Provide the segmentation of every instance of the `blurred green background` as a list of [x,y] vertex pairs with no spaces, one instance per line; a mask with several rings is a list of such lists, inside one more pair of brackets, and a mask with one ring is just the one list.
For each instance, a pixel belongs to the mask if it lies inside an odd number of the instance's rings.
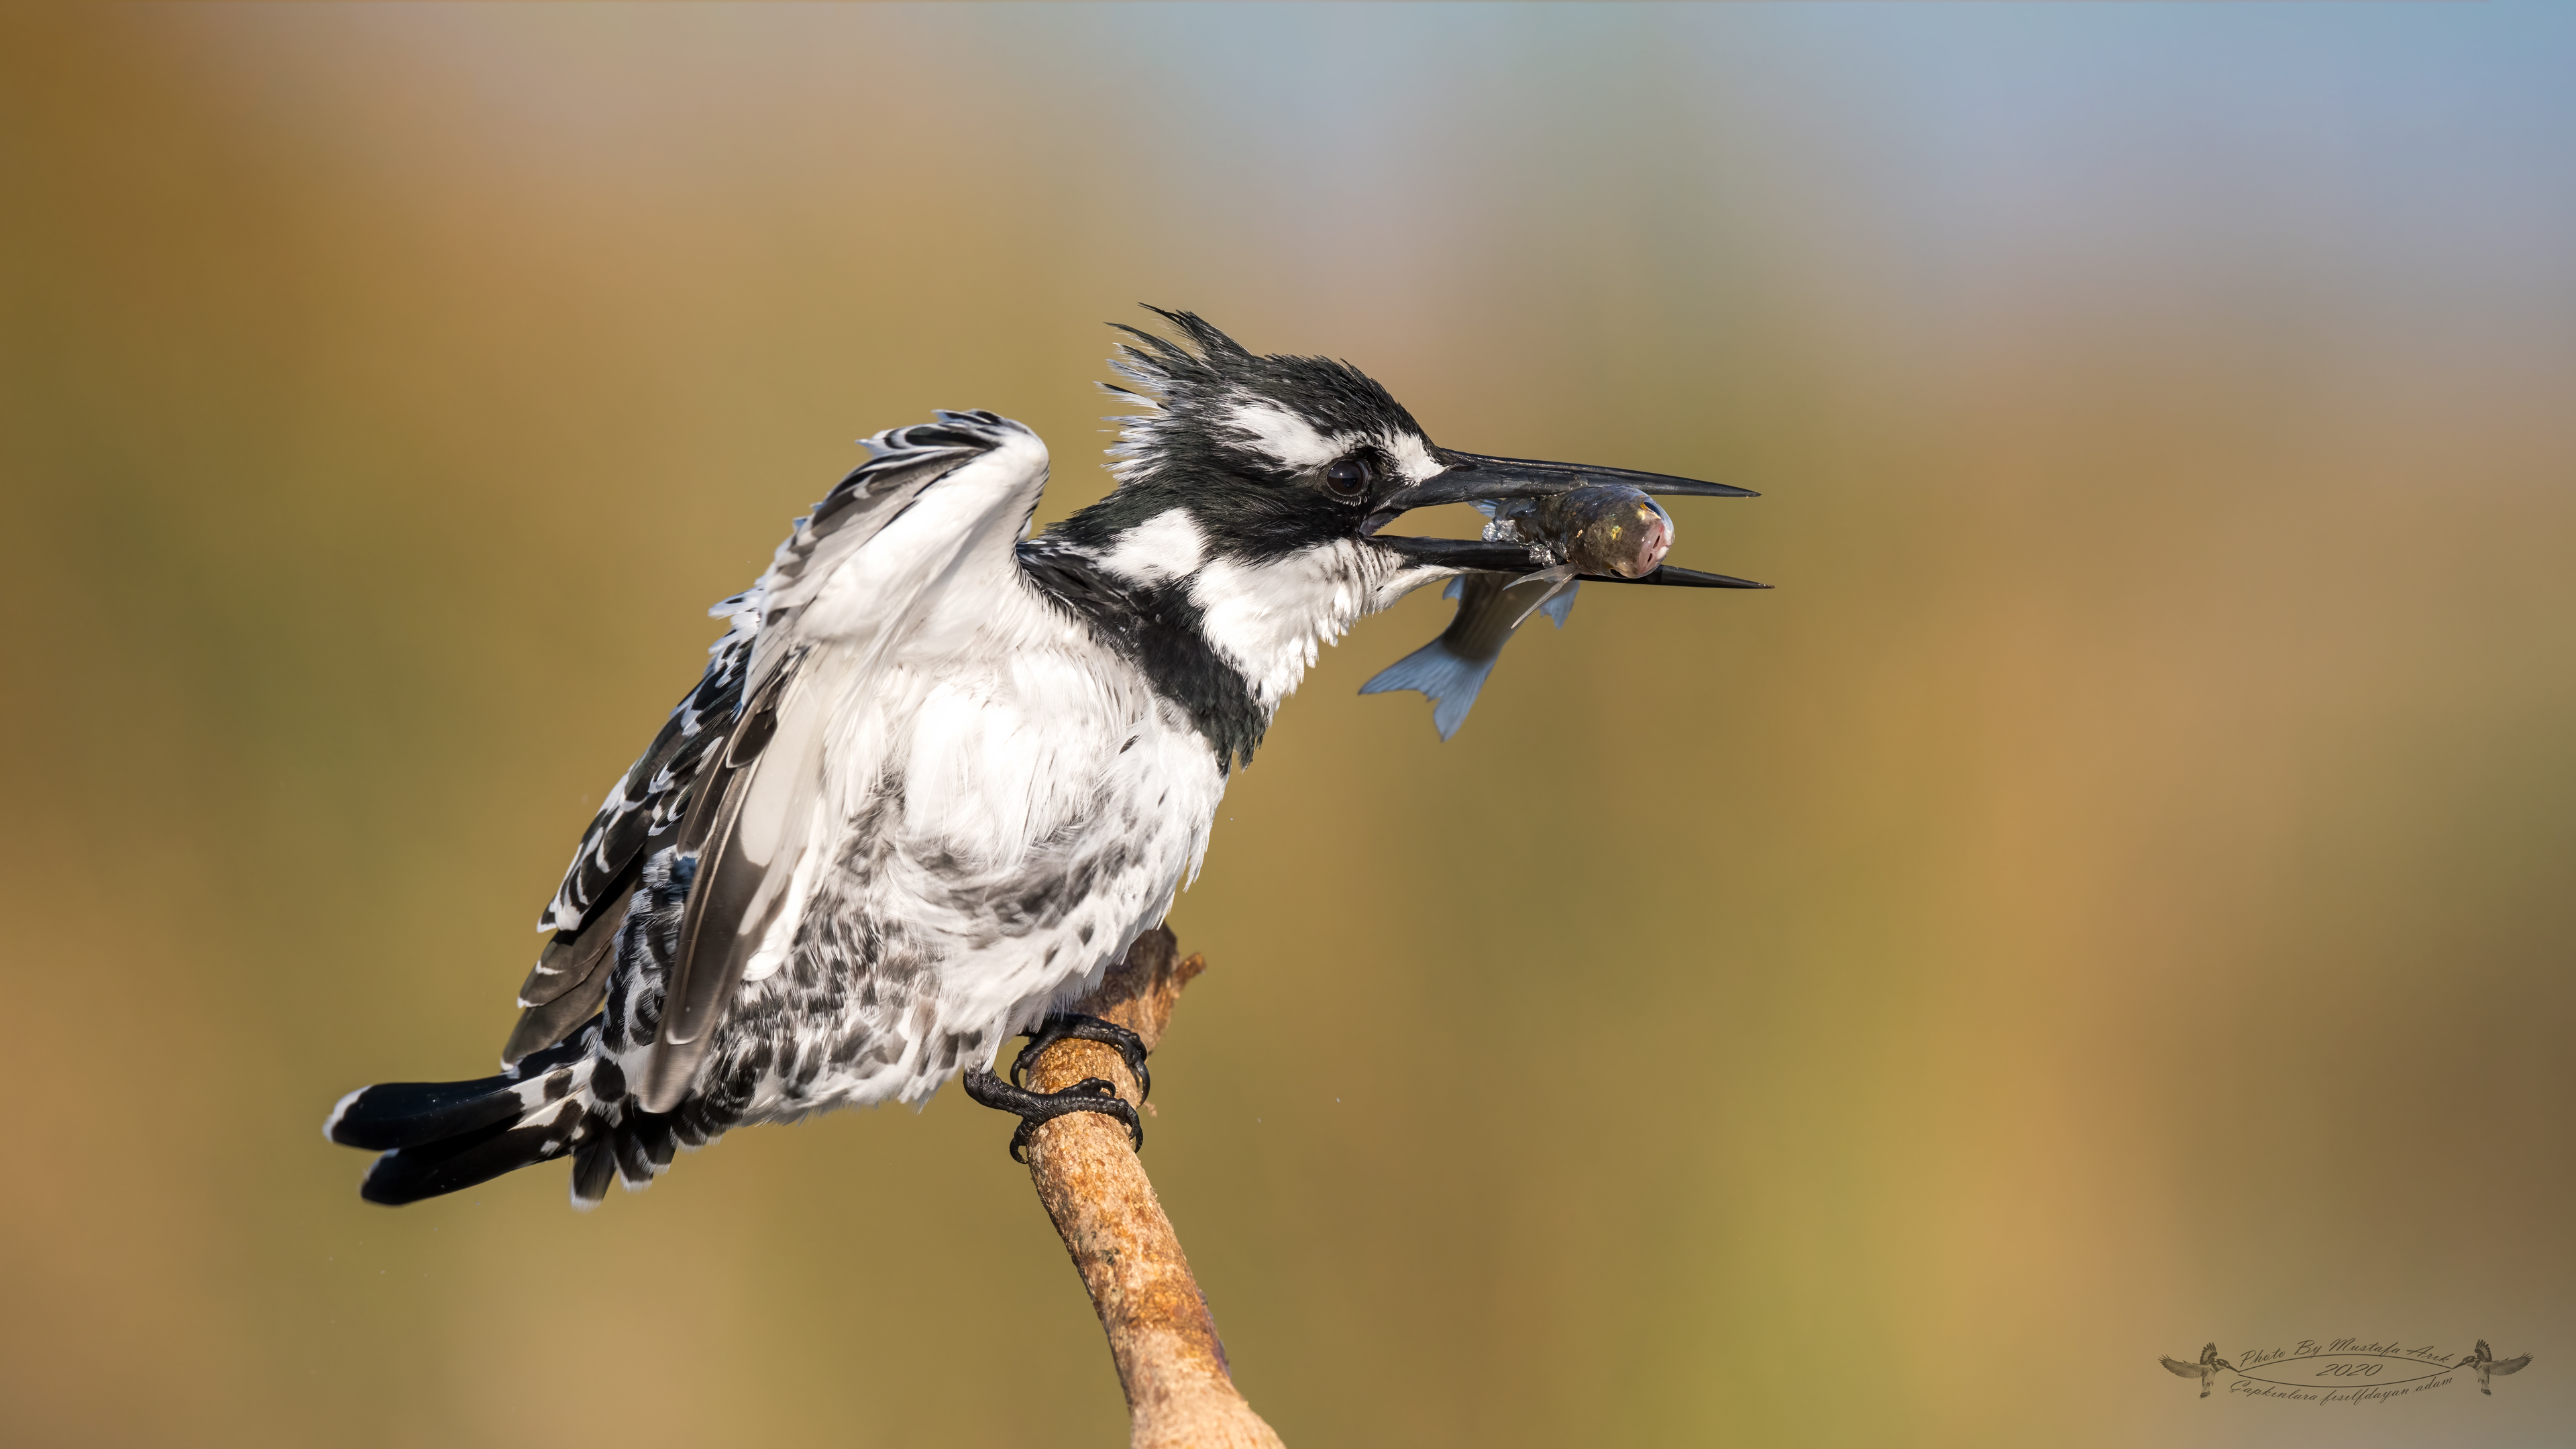
[[[744,585],[870,432],[948,405],[1000,409],[1052,440],[1051,519],[1099,494],[1104,327],[1144,301],[1199,309],[1258,349],[1345,355],[1384,380],[1445,444],[1725,478],[1765,498],[1678,504],[1681,561],[1776,582],[1763,596],[1587,590],[1569,628],[1526,633],[1449,746],[1418,699],[1353,693],[1447,617],[1419,596],[1328,654],[1229,797],[1207,872],[1172,922],[1212,963],[1158,1061],[1151,1166],[1255,1403],[1294,1445],[2388,1445],[2561,1443],[2576,1417],[2575,1075],[2576,777],[2576,21],[2553,7],[716,8],[13,7],[0,22],[0,558],[11,793],[0,981],[20,1032],[0,1198],[0,1438],[17,1445],[1115,1444],[1124,1416],[1096,1324],[993,1118],[961,1099],[735,1135],[644,1194],[573,1215],[559,1167],[395,1213],[356,1200],[361,1158],[315,1130],[352,1085],[486,1071],[576,832],[701,664],[708,604]],[[2364,1408],[2198,1400],[2154,1360],[2349,1334],[2539,1355],[2520,1378]]]

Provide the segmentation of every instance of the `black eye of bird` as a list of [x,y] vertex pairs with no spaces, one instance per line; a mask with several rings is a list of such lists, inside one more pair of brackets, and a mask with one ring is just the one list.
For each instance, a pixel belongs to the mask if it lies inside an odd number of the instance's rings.
[[1365,495],[1378,479],[1378,466],[1373,454],[1359,453],[1342,458],[1328,465],[1322,475],[1326,486],[1337,496],[1344,499],[1355,499]]

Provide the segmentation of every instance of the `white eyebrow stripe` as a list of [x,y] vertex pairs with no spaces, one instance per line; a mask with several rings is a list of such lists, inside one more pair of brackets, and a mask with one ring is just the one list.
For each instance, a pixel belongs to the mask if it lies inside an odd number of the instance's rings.
[[1380,437],[1379,444],[1393,462],[1397,471],[1410,481],[1421,482],[1445,470],[1445,465],[1432,455],[1427,440],[1417,434],[1396,432]]
[[1323,435],[1313,425],[1271,402],[1254,400],[1237,403],[1226,414],[1227,421],[1245,435],[1231,446],[1263,453],[1287,467],[1302,470],[1320,467],[1343,455],[1359,438]]

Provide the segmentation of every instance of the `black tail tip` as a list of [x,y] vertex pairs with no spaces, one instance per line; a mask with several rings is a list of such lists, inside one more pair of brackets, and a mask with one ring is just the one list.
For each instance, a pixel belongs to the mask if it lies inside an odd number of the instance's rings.
[[566,1155],[570,1143],[572,1124],[552,1122],[525,1126],[507,1121],[423,1146],[386,1151],[371,1165],[359,1188],[362,1200],[386,1206],[399,1206],[481,1185],[507,1173]]

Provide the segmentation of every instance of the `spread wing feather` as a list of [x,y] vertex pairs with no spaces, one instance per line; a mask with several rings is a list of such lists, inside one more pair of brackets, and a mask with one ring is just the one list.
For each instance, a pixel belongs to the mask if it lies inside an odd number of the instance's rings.
[[2533,1356],[2526,1354],[2510,1359],[2500,1359],[2492,1361],[2487,1367],[2491,1374],[2512,1374],[2529,1365]]
[[[710,748],[722,738],[739,709],[758,622],[756,613],[746,618],[740,607],[747,594],[718,605],[716,613],[732,616],[733,628],[713,646],[706,674],[673,711],[649,747],[612,790],[588,828],[555,898],[540,917],[539,928],[557,931],[559,939],[580,931],[603,901],[622,902],[645,838],[666,829],[686,809],[696,775]],[[542,965],[521,993],[523,1002],[538,1005],[569,984],[542,979]]]
[[[511,1066],[532,1053],[561,1041],[598,1009],[608,990],[621,911],[601,910],[578,932],[561,932],[545,949],[518,998],[524,1012],[501,1053],[502,1065]],[[621,893],[630,892],[637,877],[631,869],[611,888]]]
[[685,1092],[746,964],[768,934],[794,863],[780,860],[780,848],[803,823],[815,797],[804,766],[819,751],[821,703],[811,694],[799,701],[789,739],[780,742],[781,725],[804,655],[791,655],[747,707],[708,787],[681,827],[677,842],[699,865],[685,909],[656,1043],[639,1090],[647,1110],[668,1111]]
[[[914,619],[926,593],[974,554],[1007,568],[1046,478],[1045,449],[1028,430],[988,412],[940,413],[938,422],[881,434],[868,442],[874,456],[801,521],[734,616],[755,619],[746,678],[748,692],[721,750],[702,750],[697,784],[675,841],[698,861],[669,975],[661,1023],[638,1080],[638,1100],[647,1112],[668,1112],[684,1097],[752,960],[767,948],[783,918],[790,936],[818,841],[822,753],[831,716],[843,702],[866,691],[877,662]],[[934,496],[938,504],[891,540],[886,531]]]
[[2160,1362],[2171,1372],[2180,1376],[2197,1379],[2202,1376],[2202,1366],[2196,1363],[2187,1363],[2168,1357],[2161,1357]]
[[[741,811],[763,779],[812,803],[784,774],[811,775],[829,700],[797,689],[803,617],[838,571],[940,480],[998,449],[1010,448],[1019,487],[1004,487],[988,512],[1006,514],[1015,540],[1045,479],[1045,450],[1025,428],[989,412],[938,413],[938,422],[884,432],[864,441],[871,455],[793,527],[758,584],[710,610],[731,626],[711,648],[708,670],[601,806],[539,928],[557,932],[519,993],[525,1012],[505,1051],[505,1061],[555,1043],[589,1017],[609,988],[618,923],[648,849],[675,843],[701,855],[683,936],[690,942],[674,965],[663,1037],[680,1049],[657,1048],[645,1097],[652,1111],[680,1095],[761,932],[745,925],[743,913],[759,902],[774,910],[784,902],[780,883],[761,893],[786,839],[806,824],[798,809],[754,822],[770,829],[762,840],[739,839]],[[806,718],[800,702],[814,713],[793,760],[772,763],[770,746],[781,722]],[[898,591],[884,603],[906,607],[912,599]]]

